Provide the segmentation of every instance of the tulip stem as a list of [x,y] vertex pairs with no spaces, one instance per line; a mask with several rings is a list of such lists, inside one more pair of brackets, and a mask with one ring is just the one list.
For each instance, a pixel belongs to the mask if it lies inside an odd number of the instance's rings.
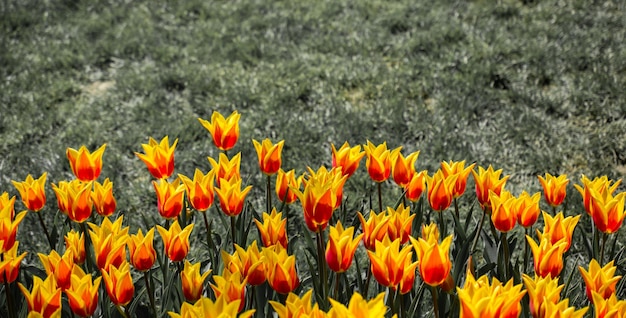
[[510,253],[509,246],[507,236],[507,232],[501,232],[501,245],[502,243],[504,257],[503,262],[504,267],[503,271],[504,277],[504,281],[508,281],[509,277],[509,273]]
[[470,254],[473,254],[475,248],[477,244],[478,238],[480,235],[480,233],[482,230],[483,225],[486,213],[486,210],[483,210],[483,213],[479,222],[478,229],[476,233],[475,232],[474,240],[470,249]]
[[438,296],[437,286],[431,286],[431,290],[433,303],[433,309],[435,318],[439,318]]
[[236,243],[235,224],[235,216],[231,216],[230,218],[231,228],[231,236],[233,247],[233,253],[236,249],[235,247]]
[[604,256],[605,246],[606,242],[608,239],[608,235],[607,233],[603,233],[602,238],[602,243],[600,251],[600,257],[599,262],[601,267],[602,266],[604,265],[604,260],[603,262]]
[[327,281],[327,276],[325,262],[324,251],[323,236],[321,227],[318,227],[318,231],[316,233],[317,237],[318,255],[318,261],[319,273],[321,280],[322,285],[321,291],[322,299],[325,300],[324,304],[320,304],[325,310],[328,292],[327,291],[328,286]]
[[457,198],[455,196],[454,201],[454,203],[456,219],[460,220],[460,216],[458,202]]
[[379,182],[378,185],[378,193],[379,209],[379,213],[383,211],[382,196],[382,182]]
[[[13,306],[13,298],[11,293],[9,289],[10,289],[10,284],[8,281],[8,276],[6,272],[7,271],[3,272],[4,288],[6,296],[6,301],[9,318],[15,318],[16,316],[15,310]],[[4,254],[0,252],[0,262],[4,262]]]
[[146,290],[148,294],[150,303],[153,313],[155,317],[157,316],[157,312],[155,304],[154,296],[154,292],[152,291],[152,287],[150,283],[151,277],[151,272],[152,271],[148,270],[144,272],[144,281],[145,279]]
[[[207,248],[210,249],[212,248],[211,239],[210,226],[206,215],[206,211],[202,211],[202,213],[206,230]],[[209,256],[210,254],[211,262],[211,266],[215,266],[215,261],[213,257],[214,253],[214,251],[210,251]]]
[[41,213],[37,212],[34,213],[37,214],[39,221],[43,229],[50,247],[53,251],[55,249],[54,245],[51,239],[51,237],[47,228],[43,220]]
[[[527,273],[528,269],[529,257],[529,245],[526,241],[526,244],[524,244],[524,255],[523,270],[522,268],[523,273]],[[532,231],[532,224],[529,228],[525,228],[525,236],[530,236],[530,235]]]
[[341,273],[336,273],[335,278],[334,298],[334,299],[338,301],[339,296],[339,282],[341,277]]
[[90,238],[87,231],[85,223],[83,222],[84,223],[80,223],[80,228],[83,233],[84,239],[85,258],[88,271],[93,273],[94,267],[91,257],[92,257],[92,253],[90,251]]
[[122,317],[126,318],[130,318],[130,317],[127,311],[127,308],[122,306],[116,305],[116,307],[118,311],[122,316]]
[[270,213],[272,209],[271,194],[271,176],[269,175],[267,175],[266,192],[266,211],[268,214]]

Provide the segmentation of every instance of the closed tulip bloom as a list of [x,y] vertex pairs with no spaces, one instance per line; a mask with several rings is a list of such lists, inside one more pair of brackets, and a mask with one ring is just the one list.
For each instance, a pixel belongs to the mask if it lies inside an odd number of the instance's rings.
[[545,318],[581,318],[585,315],[588,310],[588,306],[577,310],[574,306],[569,307],[569,300],[570,299],[566,298],[557,303],[547,302],[546,305]]
[[234,178],[230,180],[221,179],[220,183],[220,187],[215,189],[220,202],[220,205],[222,212],[229,216],[237,216],[242,212],[244,204],[245,198],[252,188],[252,186],[248,186],[242,190],[242,180]]
[[330,226],[329,236],[326,248],[325,258],[329,268],[335,272],[340,273],[347,271],[351,264],[357,247],[363,235],[362,233],[353,238],[354,232],[354,227],[351,227],[344,229],[340,221],[338,221],[337,226]]
[[592,189],[591,191],[592,195],[591,204],[592,204],[591,215],[595,225],[601,232],[608,234],[614,233],[620,229],[626,216],[625,209],[626,192],[622,192],[614,196],[607,191],[601,194]]
[[449,162],[441,161],[441,169],[445,177],[447,178],[453,175],[458,175],[453,192],[453,197],[458,198],[465,192],[467,183],[467,179],[476,164],[474,163],[465,168],[465,160],[458,162],[451,161]]
[[361,160],[364,156],[365,152],[361,150],[361,145],[357,145],[351,148],[347,141],[337,150],[334,144],[331,144],[332,152],[332,168],[340,167],[343,175],[348,175],[349,178],[358,168]]
[[574,186],[579,192],[583,198],[583,203],[587,214],[591,215],[592,205],[591,199],[592,195],[591,190],[594,190],[603,196],[605,192],[607,192],[612,195],[613,193],[621,183],[622,180],[620,179],[615,182],[609,180],[607,176],[597,177],[592,180],[588,179],[585,175],[582,175],[581,180],[582,185],[575,184]]
[[310,289],[301,296],[290,292],[287,296],[284,305],[280,302],[270,300],[269,302],[272,307],[279,318],[285,318],[306,317],[310,315],[317,306],[312,305],[312,301],[313,289]]
[[541,196],[540,192],[537,192],[531,196],[525,191],[523,191],[518,198],[517,198],[513,207],[517,216],[517,223],[524,227],[528,228],[535,224],[537,220],[540,211],[539,202]]
[[282,247],[287,248],[287,232],[286,234],[287,220],[284,218],[282,218],[282,212],[277,212],[276,208],[273,208],[271,214],[266,213],[268,212],[263,212],[262,217],[262,223],[258,220],[254,220],[259,232],[262,241],[264,246],[268,247],[279,243]]
[[273,175],[277,173],[281,166],[282,160],[282,151],[284,144],[284,140],[279,141],[278,143],[274,144],[267,138],[260,143],[253,139],[253,144],[257,153],[260,170],[267,175]]
[[51,185],[56,194],[60,210],[67,214],[68,218],[73,221],[79,223],[85,222],[91,215],[93,207],[93,202],[91,196],[92,182],[88,182],[86,183],[79,180],[74,180],[65,183],[61,183],[58,187],[54,184]]
[[401,244],[405,244],[409,240],[412,230],[413,221],[416,215],[410,213],[410,207],[408,206],[406,207],[401,203],[396,210],[390,207],[387,207],[387,215],[389,219],[388,226],[388,233],[390,240],[394,241],[397,237],[401,239]]
[[215,172],[215,181],[217,186],[220,187],[222,179],[229,180],[236,179],[240,179],[240,171],[241,153],[238,153],[230,159],[223,153],[219,153],[219,162],[208,156],[208,160],[211,164],[212,168]]
[[13,220],[11,217],[11,213],[13,210],[12,206],[6,205],[0,212],[0,253],[3,253],[12,249],[16,242],[16,238],[17,230],[19,225],[23,220],[27,212],[23,211],[17,214]]
[[416,202],[420,199],[422,194],[426,188],[426,181],[428,178],[427,170],[423,170],[414,174],[410,182],[405,187],[405,197],[412,202]]
[[276,187],[275,186],[277,196],[280,201],[286,204],[290,204],[296,201],[297,197],[296,193],[291,189],[296,189],[300,190],[304,176],[295,177],[295,170],[291,170],[286,172],[281,169],[280,168],[277,174]]
[[564,217],[563,212],[559,212],[553,217],[544,211],[542,211],[544,222],[544,228],[543,233],[537,230],[537,234],[540,241],[545,236],[552,244],[556,244],[562,240],[566,243],[565,247],[565,251],[567,251],[571,245],[574,231],[581,215]]
[[237,272],[241,273],[242,277],[246,279],[248,284],[255,286],[263,284],[266,280],[265,270],[266,271],[265,259],[258,248],[256,240],[251,243],[251,245],[245,250],[235,243],[235,251],[233,254],[229,254],[222,250],[222,256],[224,264],[224,268],[232,273]]
[[156,259],[156,251],[153,246],[154,236],[154,228],[152,228],[144,235],[141,229],[138,229],[137,234],[131,234],[128,240],[129,258],[132,266],[139,271],[143,272],[151,269]]
[[446,178],[441,170],[438,170],[431,179],[431,177],[427,178],[428,192],[428,200],[432,209],[436,211],[441,212],[449,207],[453,201],[453,192],[459,175],[453,175],[447,178]]
[[99,177],[102,169],[102,157],[107,144],[103,144],[102,146],[92,153],[83,145],[77,150],[70,148],[67,149],[66,154],[73,172],[76,178],[84,182],[87,182],[95,180]]
[[[333,211],[338,207],[339,200],[338,196],[345,181],[347,176],[340,177],[340,179],[335,179],[334,175],[328,177],[329,172],[325,169],[321,169],[316,173],[312,171],[310,179],[305,182],[304,191],[293,189],[301,202],[304,214],[305,222],[310,231],[314,232],[323,231],[326,227],[332,216]],[[330,170],[334,173],[339,170]]]
[[422,239],[429,243],[438,242],[439,240],[440,232],[439,234],[439,229],[436,223],[431,223],[427,225],[424,224],[422,225],[421,236]]
[[157,203],[159,214],[163,217],[170,220],[177,218],[182,211],[183,207],[185,190],[185,186],[180,183],[180,178],[171,183],[164,179],[157,181],[153,181],[153,185],[157,196]]
[[62,257],[54,249],[47,255],[40,253],[38,255],[48,276],[53,276],[55,279],[58,287],[64,290],[70,288],[72,271],[74,266],[74,259],[72,250],[66,250]]
[[94,188],[91,194],[91,198],[96,208],[97,213],[102,216],[108,216],[112,215],[116,208],[117,203],[113,195],[113,184],[107,177],[101,185],[98,181],[94,182]]
[[103,280],[105,284],[106,290],[112,303],[118,306],[127,306],[133,298],[135,289],[130,271],[130,265],[128,262],[124,262],[118,267],[114,266],[110,266],[108,270],[101,270]]
[[0,260],[0,284],[9,283],[14,282],[17,278],[19,273],[20,267],[22,260],[26,257],[27,252],[22,253],[21,255],[17,255],[18,245],[19,247],[19,242],[16,242],[11,249],[6,251],[1,255],[4,256]]
[[534,268],[536,275],[543,277],[550,275],[553,277],[558,277],[563,267],[563,255],[567,243],[563,241],[553,244],[546,237],[542,238],[538,246],[530,236],[526,235],[526,238],[533,254]]
[[150,136],[148,144],[142,144],[143,154],[135,151],[135,155],[145,163],[150,173],[157,179],[165,179],[170,177],[174,171],[174,154],[178,139],[176,139],[170,147],[169,138],[167,135],[159,142],[158,142]]
[[300,283],[296,270],[295,263],[295,255],[288,255],[286,249],[276,245],[272,247],[263,249],[261,253],[265,256],[267,280],[272,289],[281,294],[287,294],[297,288]]
[[418,257],[420,274],[424,282],[432,286],[437,286],[444,282],[449,274],[452,266],[449,253],[450,246],[452,241],[453,235],[450,235],[444,239],[441,243],[431,241],[427,241],[421,238],[411,240],[413,246],[416,251]]
[[364,217],[359,211],[357,214],[361,223],[361,228],[364,235],[363,240],[364,245],[369,251],[374,251],[376,245],[376,241],[382,241],[388,234],[388,229],[390,220],[388,216],[385,212],[381,212],[377,215],[372,209],[366,221]]
[[127,227],[122,228],[123,217],[118,218],[115,222],[111,222],[109,218],[105,217],[100,225],[97,225],[93,223],[88,223],[90,228],[89,232],[96,260],[96,264],[100,270],[101,269],[108,270],[108,267],[112,265],[118,267],[122,265],[122,263],[126,261],[126,245],[129,238],[128,233],[129,228]]
[[183,260],[187,255],[189,251],[189,237],[194,226],[193,222],[182,229],[176,219],[170,226],[169,230],[157,225],[157,229],[163,240],[166,253],[172,262],[178,262]]
[[419,151],[414,152],[410,154],[405,158],[401,152],[401,148],[395,148],[390,154],[391,169],[394,182],[401,187],[405,187],[409,184],[416,172],[415,167],[415,163],[419,155]]
[[352,294],[347,306],[335,300],[328,298],[331,304],[331,308],[328,312],[328,318],[361,317],[384,317],[388,309],[384,300],[385,293],[380,293],[375,297],[368,300],[363,298],[361,294],[357,292]]
[[56,317],[61,318],[61,304],[62,290],[57,285],[53,276],[49,276],[44,280],[37,276],[33,276],[33,283],[31,292],[23,284],[19,283],[17,284],[24,295],[27,302],[29,317],[34,314],[37,314],[41,317],[47,318]]
[[203,291],[204,287],[204,283],[209,274],[210,274],[211,270],[206,271],[204,274],[200,274],[200,263],[191,264],[188,260],[184,260],[184,268],[180,275],[181,275],[181,281],[183,294],[186,300],[191,303],[194,303],[201,298]]
[[238,310],[239,312],[244,308],[245,304],[245,289],[247,282],[245,278],[238,272],[231,273],[230,271],[224,271],[222,275],[214,275],[213,278],[216,284],[210,284],[211,287],[216,297],[225,297],[228,302],[241,301]]
[[367,159],[366,164],[368,172],[372,180],[379,183],[384,181],[388,179],[391,173],[391,152],[387,148],[386,141],[377,146],[372,143],[368,140],[366,146],[364,147]]
[[598,293],[602,298],[607,299],[612,295],[614,295],[616,290],[616,286],[622,276],[614,276],[617,268],[614,264],[614,260],[611,261],[603,267],[594,259],[592,259],[589,264],[589,270],[587,271],[581,266],[579,266],[579,270],[585,282],[586,288],[586,294],[589,300],[593,302],[593,292]]
[[226,296],[220,296],[214,301],[208,297],[203,297],[197,301],[193,305],[186,302],[181,306],[180,314],[172,312],[167,312],[171,318],[194,318],[198,317],[209,318],[248,318],[252,317],[255,311],[254,309],[246,311],[242,313],[238,313],[241,306],[241,300],[229,301]]
[[559,285],[558,281],[558,277],[552,277],[549,275],[543,277],[535,275],[534,279],[523,273],[522,278],[528,294],[529,296],[529,304],[531,313],[533,317],[545,317],[546,303],[549,302],[555,304],[560,301],[560,294],[565,285]]
[[487,275],[482,275],[477,281],[469,270],[463,288],[457,287],[457,292],[460,303],[460,317],[465,318],[479,318],[488,317],[492,318],[507,317],[519,317],[521,310],[521,306],[520,302],[526,291],[521,290],[522,284],[513,285],[513,279],[509,280],[505,285],[493,277],[491,284]]
[[517,220],[517,216],[514,209],[514,205],[516,202],[516,198],[511,195],[508,191],[504,190],[498,196],[494,192],[490,192],[490,200],[492,207],[491,219],[494,226],[498,231],[505,233],[510,231],[515,227]]
[[490,209],[491,205],[489,199],[489,189],[498,195],[499,195],[508,180],[509,176],[505,176],[501,178],[502,169],[496,170],[495,171],[491,165],[486,169],[485,168],[478,166],[478,172],[472,169],[472,173],[475,181],[475,185],[477,198],[480,204],[482,209]]
[[98,305],[98,291],[102,278],[103,277],[99,277],[94,280],[91,274],[85,274],[79,266],[75,266],[71,276],[71,284],[69,288],[65,290],[71,310],[76,315],[83,317],[88,317],[93,315]]
[[65,242],[65,246],[66,250],[71,250],[74,258],[74,263],[80,265],[84,263],[86,255],[85,254],[85,239],[84,234],[73,230],[69,230],[71,231],[67,232],[64,238]]
[[543,188],[544,192],[544,197],[546,201],[550,206],[554,207],[558,206],[562,203],[565,198],[566,194],[566,187],[569,181],[566,175],[561,175],[557,177],[550,174],[546,172],[545,178],[541,176],[537,176]]
[[203,127],[205,127],[211,134],[215,145],[218,149],[226,151],[232,149],[238,140],[239,136],[239,120],[241,115],[236,111],[235,111],[225,119],[223,115],[216,111],[214,111],[211,117],[211,121],[210,122],[201,118],[198,118]]
[[13,219],[15,214],[14,209],[14,205],[16,198],[15,196],[9,198],[9,196],[7,192],[3,192],[0,196],[0,211],[2,211],[6,208],[8,212],[6,215],[12,220]]
[[407,259],[411,260],[412,256],[411,245],[401,247],[399,238],[391,242],[388,237],[382,241],[376,241],[376,246],[374,251],[368,251],[368,255],[372,264],[370,268],[375,279],[383,286],[396,290],[399,286],[406,274],[411,275],[410,271],[414,271],[418,264],[417,262],[411,263],[407,263]]
[[25,181],[21,182],[16,181],[12,181],[12,183],[19,192],[23,202],[27,209],[36,212],[40,211],[44,207],[46,200],[45,185],[47,174],[45,171],[39,178],[35,180],[30,174],[26,177]]
[[618,300],[615,294],[611,294],[609,298],[603,298],[601,294],[593,292],[592,301],[594,308],[596,318],[619,318],[623,317],[626,312],[626,300]]
[[179,176],[186,188],[188,199],[192,207],[198,211],[206,211],[211,207],[214,201],[214,186],[215,170],[211,170],[206,174],[203,173],[197,168],[194,173],[193,180],[183,175],[179,174]]

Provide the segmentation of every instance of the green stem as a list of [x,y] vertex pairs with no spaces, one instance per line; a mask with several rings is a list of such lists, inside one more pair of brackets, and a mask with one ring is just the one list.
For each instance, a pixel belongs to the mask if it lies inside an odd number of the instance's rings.
[[268,214],[270,213],[272,209],[271,194],[271,176],[269,175],[267,175],[266,192],[266,211]]
[[93,253],[90,252],[90,244],[91,240],[86,227],[85,223],[83,222],[84,223],[80,223],[80,228],[83,234],[84,238],[84,244],[86,265],[89,272],[94,272],[95,268],[92,258]]
[[602,238],[602,243],[600,251],[600,259],[598,260],[600,264],[600,266],[603,266],[604,264],[604,260],[603,262],[606,242],[608,239],[608,235],[607,233],[603,233]]
[[435,318],[439,318],[439,314],[438,298],[438,294],[437,287],[435,286],[431,286],[431,290],[433,303],[433,309]]
[[35,212],[35,214],[37,214],[39,221],[43,229],[50,247],[53,251],[55,248],[48,230],[44,223],[43,218],[40,212]]
[[371,272],[372,274],[371,268],[367,271],[367,275],[365,284],[363,292],[363,296],[366,300],[368,298],[369,286],[371,279]]
[[236,242],[235,225],[235,216],[231,216],[230,218],[231,228],[231,236],[233,247],[233,253],[236,249],[235,246]]
[[382,182],[379,182],[378,185],[378,193],[379,209],[379,213],[383,211],[382,194]]
[[439,215],[439,220],[441,232],[441,236],[444,237],[447,235],[447,227],[444,221],[443,211],[439,211],[435,212]]
[[[212,247],[211,240],[210,226],[206,215],[206,211],[202,211],[202,213],[206,230],[207,248],[211,249],[210,248]],[[211,265],[214,266],[215,266],[215,261],[213,256],[215,251],[210,251],[209,253],[211,260]]]
[[472,245],[470,249],[470,254],[473,254],[475,248],[477,244],[478,238],[480,235],[480,233],[482,230],[483,225],[486,213],[486,210],[483,210],[483,213],[479,222],[479,227],[476,233],[475,234],[474,239]]
[[144,272],[144,281],[145,279],[146,290],[148,294],[150,303],[152,310],[154,316],[157,316],[157,312],[155,303],[154,294],[152,287],[150,283],[150,278],[151,272],[152,271],[148,270]]
[[325,304],[320,304],[320,307],[325,307],[322,309],[326,310],[326,304],[328,292],[327,291],[328,287],[327,280],[326,264],[324,254],[324,249],[323,236],[321,226],[316,233],[317,238],[318,254],[318,266],[319,274],[321,278],[321,284],[323,285],[321,289],[322,299],[324,299]]
[[335,276],[335,281],[334,294],[333,299],[339,301],[339,287],[340,283],[341,273],[336,273]]
[[508,241],[507,236],[507,232],[502,232],[501,235],[501,243],[503,248],[504,258],[504,271],[503,269],[504,277],[504,282],[508,281],[510,277],[509,273],[510,253]]
[[455,196],[454,200],[454,204],[455,212],[454,212],[456,216],[456,217],[459,221],[460,219],[459,207],[457,198]]
[[122,306],[116,305],[116,307],[118,311],[122,316],[122,317],[126,318],[130,318],[130,317],[127,311],[127,308]]
[[[8,281],[7,273],[3,271],[4,287],[4,288],[6,296],[6,301],[7,309],[9,316],[9,318],[13,318],[17,317],[16,314],[15,310],[13,306],[13,299],[12,295],[10,291],[10,284]],[[4,262],[4,254],[0,252],[0,262]]]
[[[528,272],[529,254],[529,244],[525,243],[527,244],[524,244],[524,258],[523,267],[522,269],[523,273],[527,273]],[[530,235],[532,232],[532,224],[529,228],[525,228],[525,235],[530,236]],[[526,240],[525,236],[524,238],[524,240]]]

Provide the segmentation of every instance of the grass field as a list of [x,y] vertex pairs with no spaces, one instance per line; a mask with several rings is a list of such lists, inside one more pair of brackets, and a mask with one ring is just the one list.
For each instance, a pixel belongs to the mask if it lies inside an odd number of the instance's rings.
[[[421,150],[416,167],[434,172],[442,160],[466,160],[487,168],[490,164],[512,176],[506,186],[514,193],[540,190],[537,174],[567,174],[571,180],[568,193],[573,211],[582,212],[578,193],[573,188],[583,174],[591,177],[606,175],[615,180],[626,176],[626,4],[620,1],[512,1],[381,1],[169,1],[75,0],[25,1],[3,0],[0,13],[0,191],[17,194],[10,181],[48,172],[48,180],[55,184],[72,176],[65,154],[66,148],[84,145],[93,150],[106,142],[103,175],[112,179],[120,211],[130,216],[140,213],[156,213],[156,200],[146,167],[135,155],[150,136],[160,140],[164,135],[179,139],[176,155],[176,172],[191,176],[196,167],[206,171],[211,167],[205,157],[219,154],[197,117],[208,119],[215,109],[226,115],[237,109],[241,114],[241,139],[234,150],[242,152],[242,176],[255,187],[250,202],[259,210],[263,209],[263,182],[251,139],[285,140],[283,168],[302,172],[309,166],[331,165],[330,144],[357,144],[386,142],[391,149],[401,145],[406,152]],[[363,168],[348,182],[347,194],[357,201],[374,193],[374,185]],[[26,248],[41,241],[36,219],[30,214],[19,236]],[[51,222],[55,211],[53,190],[47,188],[49,203],[44,217]],[[388,183],[389,205],[397,194]]]

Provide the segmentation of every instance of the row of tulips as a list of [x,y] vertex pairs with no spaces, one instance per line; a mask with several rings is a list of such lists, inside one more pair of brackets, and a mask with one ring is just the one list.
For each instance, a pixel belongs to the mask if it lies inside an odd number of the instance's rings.
[[[240,172],[241,154],[227,155],[238,143],[240,114],[235,112],[226,118],[216,111],[210,120],[198,119],[211,135],[215,146],[222,151],[217,159],[208,158],[213,168],[205,174],[197,168],[191,178],[181,174],[174,177],[174,155],[177,141],[151,139],[136,155],[154,178],[158,217],[143,216],[149,229],[130,234],[122,215],[114,216],[118,208],[113,193],[113,184],[108,178],[99,184],[106,144],[93,152],[83,147],[66,151],[75,179],[51,184],[60,210],[68,220],[63,230],[64,246],[56,243],[57,227],[50,230],[40,215],[46,205],[46,174],[35,180],[30,174],[23,182],[13,181],[25,207],[37,215],[51,251],[39,254],[41,272],[19,270],[28,252],[18,253],[18,227],[28,212],[15,213],[15,198],[4,192],[0,198],[0,281],[3,285],[6,317],[18,317],[26,306],[29,317],[60,317],[63,312],[81,317],[142,316],[200,317],[263,316],[274,312],[280,317],[348,317],[417,316],[425,307],[436,316],[485,317],[582,317],[591,307],[595,317],[626,317],[626,301],[618,299],[618,267],[614,262],[617,237],[608,248],[609,235],[618,231],[623,223],[626,192],[614,194],[621,183],[604,176],[592,179],[583,176],[578,189],[591,227],[591,239],[573,243],[575,229],[584,216],[556,213],[566,197],[567,176],[538,176],[549,212],[540,210],[541,193],[514,195],[504,188],[508,179],[501,171],[456,161],[443,162],[437,172],[415,171],[419,152],[402,155],[402,148],[388,149],[386,143],[351,146],[347,143],[338,148],[332,145],[332,168],[309,169],[303,175],[281,169],[284,140],[274,144],[268,139],[252,142],[258,156],[258,166],[267,179],[265,212],[260,215],[245,201],[252,188],[244,185]],[[378,208],[366,213],[351,210],[343,198],[344,184],[358,169],[365,156],[367,173],[377,186]],[[561,293],[568,288],[575,271],[562,275],[571,246],[586,246],[589,261],[578,267],[590,307],[574,308]],[[476,200],[482,210],[478,222],[473,217],[473,206],[461,213],[458,200],[464,196],[470,173],[474,179]],[[383,186],[390,178],[403,192],[396,206],[382,206]],[[205,238],[190,241],[197,222],[204,222]],[[299,200],[302,213],[292,213],[290,206]],[[248,234],[255,223],[259,241]],[[518,233],[524,231],[521,249],[517,249]],[[211,213],[216,199],[221,212]],[[225,225],[221,229],[213,227],[215,219]],[[227,239],[218,239],[221,233],[231,234]],[[423,298],[425,289],[430,288],[430,297]],[[432,306],[423,306],[428,298],[432,301]],[[531,230],[539,223],[534,237]],[[156,231],[162,240],[155,240]]]

